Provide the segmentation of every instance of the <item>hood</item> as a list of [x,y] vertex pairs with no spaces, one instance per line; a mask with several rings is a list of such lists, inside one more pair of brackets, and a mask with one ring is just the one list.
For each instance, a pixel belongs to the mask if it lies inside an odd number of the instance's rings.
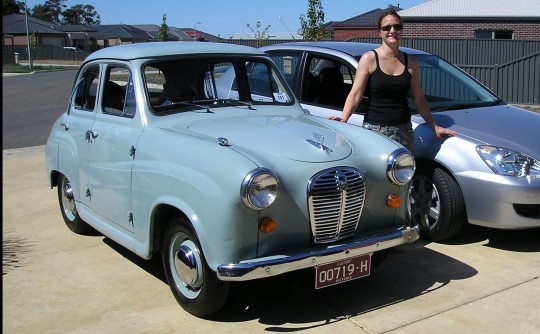
[[470,141],[475,141],[479,144],[485,143],[490,145],[503,147],[524,153],[536,158],[540,158],[540,114],[512,106],[508,105],[497,106],[459,110],[437,113],[433,113],[433,117],[436,123],[441,126],[448,127],[458,132],[458,136],[466,137]]
[[266,158],[277,157],[291,160],[307,162],[325,162],[341,160],[349,156],[352,151],[352,147],[344,137],[337,134],[334,130],[319,123],[307,117],[250,115],[237,117],[213,118],[188,125],[188,130],[207,137],[211,140],[218,142],[218,138],[224,138],[233,149],[240,151],[249,156],[258,155]]

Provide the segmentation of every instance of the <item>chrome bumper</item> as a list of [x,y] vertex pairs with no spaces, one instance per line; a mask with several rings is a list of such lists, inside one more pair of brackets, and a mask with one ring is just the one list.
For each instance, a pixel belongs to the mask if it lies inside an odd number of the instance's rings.
[[279,275],[285,273],[315,266],[326,263],[349,258],[386,249],[403,244],[415,242],[419,237],[419,231],[417,226],[377,237],[353,242],[348,244],[333,246],[324,249],[311,252],[292,255],[283,255],[267,257],[244,261],[237,264],[226,264],[219,265],[217,273],[220,280],[229,281],[244,281]]

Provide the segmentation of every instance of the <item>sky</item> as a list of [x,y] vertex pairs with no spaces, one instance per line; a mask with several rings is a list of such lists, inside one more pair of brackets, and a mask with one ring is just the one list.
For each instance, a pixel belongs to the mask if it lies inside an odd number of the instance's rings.
[[[308,8],[308,0],[68,0],[63,3],[69,7],[78,4],[93,5],[101,19],[101,24],[152,24],[161,25],[163,14],[166,14],[166,24],[178,28],[193,28],[215,36],[228,38],[236,34],[249,34],[253,31],[247,26],[248,24],[256,31],[262,32],[269,25],[268,34],[277,33],[297,32],[300,28],[300,15],[305,14]],[[378,8],[384,9],[390,4],[406,9],[425,3],[431,0],[399,0],[395,2],[375,0],[321,0],[326,22],[333,21],[342,21]],[[28,8],[32,9],[36,4],[44,4],[46,0],[26,0]],[[260,22],[260,29],[256,29],[257,22]]]

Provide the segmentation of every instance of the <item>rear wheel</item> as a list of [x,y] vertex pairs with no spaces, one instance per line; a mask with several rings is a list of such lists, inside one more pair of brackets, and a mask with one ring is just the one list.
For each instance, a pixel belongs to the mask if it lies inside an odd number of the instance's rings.
[[419,225],[423,237],[432,241],[439,241],[453,237],[461,230],[466,220],[466,216],[464,200],[459,186],[453,178],[441,168],[430,166],[424,166],[418,168],[409,186],[408,195],[408,214],[413,224]]
[[179,304],[188,312],[199,317],[203,317],[208,316],[220,310],[224,304],[228,296],[230,283],[222,281],[218,279],[216,273],[209,268],[207,264],[198,239],[194,233],[183,225],[181,219],[173,219],[165,235],[162,251],[163,262],[166,276],[170,287]]
[[81,219],[77,211],[76,204],[74,197],[73,190],[70,182],[65,175],[61,175],[58,184],[58,195],[59,203],[63,219],[68,228],[73,232],[79,234],[85,234],[91,231],[93,229],[88,224]]

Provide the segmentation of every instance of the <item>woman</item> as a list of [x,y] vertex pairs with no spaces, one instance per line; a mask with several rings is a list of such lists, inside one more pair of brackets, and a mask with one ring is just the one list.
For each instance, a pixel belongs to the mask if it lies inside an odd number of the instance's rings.
[[394,10],[383,12],[379,18],[378,23],[379,33],[382,39],[381,46],[364,54],[360,59],[352,88],[346,100],[341,117],[331,117],[330,119],[346,122],[358,106],[367,87],[367,95],[369,100],[363,126],[387,136],[399,142],[410,150],[414,139],[411,122],[411,112],[408,106],[407,95],[410,93],[418,111],[428,126],[432,129],[436,136],[442,140],[449,136],[453,136],[457,132],[436,125],[431,115],[428,104],[423,93],[420,85],[418,65],[414,58],[399,50],[400,39],[403,27],[401,18]]

